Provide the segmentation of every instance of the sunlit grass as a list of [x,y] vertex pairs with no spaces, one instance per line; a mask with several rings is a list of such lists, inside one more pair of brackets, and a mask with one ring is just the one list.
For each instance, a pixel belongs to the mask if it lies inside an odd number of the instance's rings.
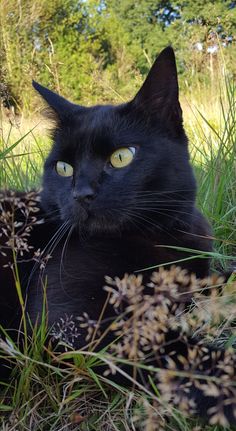
[[[214,230],[213,234],[216,239],[215,244],[216,249],[223,254],[234,254],[236,243],[236,232],[235,228],[236,210],[236,89],[234,83],[230,81],[225,77],[220,86],[220,92],[200,106],[193,99],[191,105],[193,106],[192,111],[187,111],[186,123],[186,127],[190,140],[190,149],[192,162],[194,166],[198,182],[198,196],[197,201],[199,206],[212,225]],[[221,258],[221,263],[225,268],[225,262]]]
[[49,148],[50,143],[46,133],[45,125],[41,119],[35,119],[33,123],[29,120],[22,120],[21,124],[17,125],[13,125],[8,121],[6,119],[0,118],[0,182],[1,188],[11,188],[17,190],[29,190],[33,187],[39,187],[43,167],[43,163]]

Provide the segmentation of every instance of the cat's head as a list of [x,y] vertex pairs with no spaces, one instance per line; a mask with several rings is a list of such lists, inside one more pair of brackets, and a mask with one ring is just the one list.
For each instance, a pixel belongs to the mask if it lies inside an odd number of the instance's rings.
[[35,82],[34,87],[46,101],[56,118],[56,126],[53,134],[54,144],[45,164],[43,181],[42,204],[46,212],[59,216],[62,221],[68,221],[79,228],[98,233],[115,232],[126,230],[152,230],[162,227],[169,228],[182,222],[190,223],[195,197],[195,182],[189,162],[187,140],[182,123],[182,113],[178,98],[178,84],[174,52],[169,46],[161,52],[151,69],[143,85],[133,100],[121,105],[98,105],[89,108],[74,104]]

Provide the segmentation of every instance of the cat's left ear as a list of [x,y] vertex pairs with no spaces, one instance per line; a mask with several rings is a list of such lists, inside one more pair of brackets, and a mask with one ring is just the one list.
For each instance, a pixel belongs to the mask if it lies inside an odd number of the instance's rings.
[[45,87],[38,83],[32,80],[32,84],[35,89],[42,97],[47,103],[50,109],[54,115],[48,115],[59,123],[64,123],[71,119],[72,115],[80,110],[80,106],[72,103],[61,96]]
[[149,72],[148,75],[141,88],[131,103],[132,103],[135,108],[143,112],[144,115],[150,118],[154,121],[157,119],[161,120],[169,129],[176,131],[182,128],[182,112],[178,98],[179,92],[178,86],[177,71],[174,52],[172,47],[167,47],[160,53]]

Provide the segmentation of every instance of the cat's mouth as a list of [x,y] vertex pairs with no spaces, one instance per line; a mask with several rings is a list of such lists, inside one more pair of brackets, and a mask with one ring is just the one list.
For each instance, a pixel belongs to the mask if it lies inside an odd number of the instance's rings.
[[91,210],[88,209],[90,208],[87,208],[81,205],[79,212],[79,216],[80,222],[85,222],[87,221],[90,216],[91,218]]
[[89,229],[90,231],[91,225],[95,224],[99,224],[99,221],[101,217],[101,214],[99,218],[99,214],[90,207],[81,205],[79,209],[79,211],[75,216],[75,221],[77,225],[83,226],[83,229]]
[[[74,210],[72,222],[73,226],[80,230],[85,231],[91,234],[104,233],[109,233],[117,231],[118,226],[117,220],[114,220],[109,213],[109,215],[104,211],[100,211],[95,209],[89,208],[81,207],[75,211]],[[120,228],[120,223],[119,226]]]

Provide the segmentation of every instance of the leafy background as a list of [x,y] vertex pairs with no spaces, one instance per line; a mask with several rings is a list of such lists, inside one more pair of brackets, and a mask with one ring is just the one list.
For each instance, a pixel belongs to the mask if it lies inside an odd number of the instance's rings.
[[133,95],[159,51],[168,44],[172,44],[176,50],[181,86],[186,94],[186,88],[190,93],[199,83],[210,82],[218,72],[222,73],[222,64],[219,60],[220,53],[224,50],[224,60],[233,77],[235,73],[234,51],[235,47],[236,13],[235,2],[227,0],[206,1],[202,0],[193,1],[117,0],[56,0],[52,2],[44,0],[2,0],[0,15],[1,62],[0,71],[0,81],[6,85],[12,102],[20,110],[32,112],[38,106],[30,83],[33,78],[80,103],[92,104],[97,102],[118,101]]

